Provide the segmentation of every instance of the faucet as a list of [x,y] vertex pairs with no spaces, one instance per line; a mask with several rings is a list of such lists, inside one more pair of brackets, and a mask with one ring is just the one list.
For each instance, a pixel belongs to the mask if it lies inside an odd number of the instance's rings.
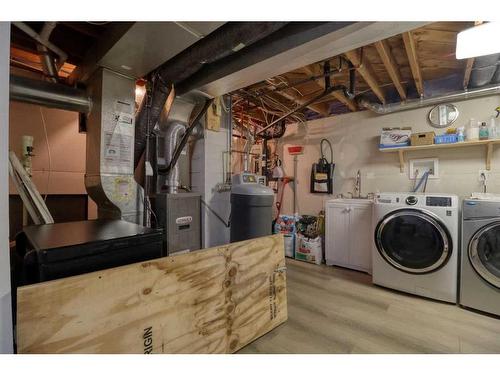
[[484,172],[482,172],[481,175],[481,182],[483,186],[483,193],[486,193],[487,191],[487,189],[486,176]]
[[357,172],[355,183],[354,190],[356,194],[357,198],[361,198],[361,174],[359,169]]

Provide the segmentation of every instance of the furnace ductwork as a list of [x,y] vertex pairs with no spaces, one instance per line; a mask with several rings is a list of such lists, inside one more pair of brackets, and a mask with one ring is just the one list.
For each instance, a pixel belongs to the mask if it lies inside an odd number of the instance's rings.
[[405,102],[392,103],[384,105],[371,102],[365,99],[359,99],[358,104],[362,107],[371,110],[371,111],[382,115],[397,112],[419,108],[448,102],[465,100],[468,99],[485,96],[500,94],[500,85],[495,85],[466,91],[462,91],[454,93],[422,99],[409,100]]
[[64,85],[12,75],[10,75],[10,100],[39,105],[54,108],[85,113],[89,112],[91,108],[91,100],[89,96],[85,91]]
[[[260,40],[285,26],[288,22],[229,22],[219,28],[162,65],[151,74],[154,86],[149,114],[149,120],[152,128],[156,125],[170,91],[170,85],[180,83],[201,69],[204,65],[212,63],[230,55]],[[137,165],[145,148],[148,119],[148,115],[145,107],[143,107],[137,117],[135,135],[134,167]]]
[[494,54],[492,55],[477,57],[474,60],[473,68],[470,77],[469,86],[473,88],[481,87],[490,83],[494,82],[493,79],[499,67],[500,54]]
[[[175,149],[181,138],[185,134],[186,128],[183,124],[178,122],[174,122],[169,125],[165,134],[165,155],[166,165],[169,165],[172,160]],[[178,163],[176,163],[169,172],[167,180],[168,192],[172,194],[178,192],[179,182],[179,168]]]

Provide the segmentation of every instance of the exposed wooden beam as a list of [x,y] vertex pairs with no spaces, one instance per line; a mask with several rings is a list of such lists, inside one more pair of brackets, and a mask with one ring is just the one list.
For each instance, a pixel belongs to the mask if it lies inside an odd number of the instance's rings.
[[423,82],[422,75],[419,63],[418,58],[415,41],[411,32],[411,31],[402,34],[403,40],[408,58],[411,70],[415,83],[417,91],[420,96],[424,96]]
[[[357,107],[356,103],[352,100],[348,98],[342,93],[338,91],[334,91],[330,95],[348,107],[352,111],[356,111]],[[309,66],[303,67],[302,70],[308,75],[314,76],[321,75],[322,73],[320,66],[315,64]],[[323,78],[314,82],[324,89],[325,85]]]
[[471,74],[474,61],[474,58],[468,58],[466,62],[466,66],[464,74],[463,84],[463,88],[466,89],[468,87]]
[[[277,91],[273,93],[292,101],[298,105],[298,106],[302,105],[312,98],[306,96],[302,97],[298,94],[289,89],[287,90]],[[311,110],[323,116],[329,116],[329,106],[325,103],[321,103],[317,104],[312,104],[306,107]]]
[[[465,90],[468,87],[471,74],[475,58],[468,58],[466,62],[466,66],[464,74],[463,87]],[[475,21],[474,24],[475,26],[479,25],[483,23],[482,21]]]
[[402,100],[406,100],[406,91],[401,82],[402,81],[398,66],[393,56],[387,41],[382,40],[375,43],[375,47],[379,55],[382,60],[387,71],[392,81]]
[[362,77],[374,93],[384,105],[386,101],[385,96],[377,80],[370,63],[364,56],[362,61],[358,50],[354,50],[345,53],[346,58],[349,59],[354,66],[357,67],[357,71]]

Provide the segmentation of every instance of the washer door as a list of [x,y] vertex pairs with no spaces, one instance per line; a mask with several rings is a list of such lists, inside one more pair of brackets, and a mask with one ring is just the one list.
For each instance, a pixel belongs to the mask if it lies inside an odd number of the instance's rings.
[[500,288],[500,222],[496,222],[485,226],[475,233],[469,243],[468,252],[470,261],[474,269],[482,278],[495,287]]
[[379,252],[390,265],[402,271],[415,274],[422,274],[432,272],[445,265],[452,252],[452,241],[448,231],[436,215],[430,212],[413,209],[403,209],[388,214],[378,225],[375,232],[375,242]]

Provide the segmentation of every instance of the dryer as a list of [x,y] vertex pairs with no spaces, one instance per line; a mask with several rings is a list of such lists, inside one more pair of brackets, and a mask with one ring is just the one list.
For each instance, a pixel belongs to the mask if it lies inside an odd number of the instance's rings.
[[376,195],[373,211],[373,223],[374,242],[372,251],[373,283],[382,286],[438,300],[455,303],[457,298],[459,203],[456,195],[443,194],[381,193]]
[[463,306],[500,316],[500,201],[465,199],[463,203],[462,216],[462,242],[460,288],[459,304]]

